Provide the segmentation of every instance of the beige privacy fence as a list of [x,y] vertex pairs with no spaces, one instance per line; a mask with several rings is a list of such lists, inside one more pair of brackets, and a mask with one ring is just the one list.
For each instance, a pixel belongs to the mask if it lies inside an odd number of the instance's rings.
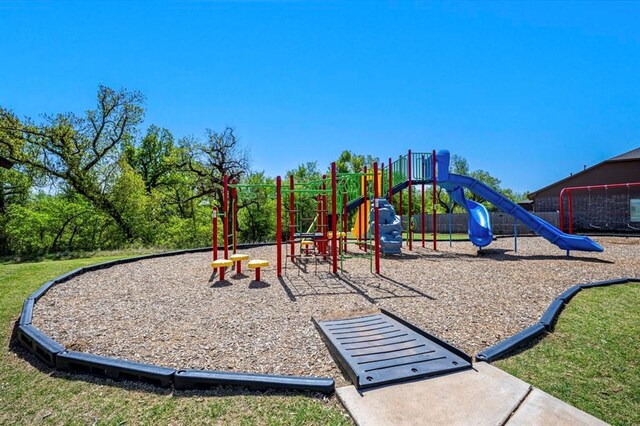
[[[502,212],[490,212],[490,217],[492,228],[494,235],[510,235],[514,234],[514,223],[516,223],[517,229],[517,233],[523,235],[532,235],[535,233],[519,221],[516,221],[514,217]],[[451,225],[453,233],[468,233],[468,213],[455,213],[451,215]],[[540,212],[534,214],[557,228],[559,224],[559,212]],[[438,233],[449,233],[449,214],[437,214],[436,216]],[[422,233],[422,225],[421,214],[413,215],[414,226],[413,233]],[[426,213],[424,217],[425,233],[433,233],[432,219],[432,215]],[[406,231],[407,227],[406,216],[403,216],[402,224]]]

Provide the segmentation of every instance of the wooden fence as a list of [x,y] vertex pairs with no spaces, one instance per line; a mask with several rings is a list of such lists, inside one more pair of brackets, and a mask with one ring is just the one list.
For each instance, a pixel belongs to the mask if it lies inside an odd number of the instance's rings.
[[[516,223],[518,235],[533,235],[534,233],[529,228],[519,221],[516,222],[512,216],[501,212],[490,212],[490,217],[492,228],[494,235],[514,235],[514,223]],[[451,225],[453,233],[461,233],[466,234],[468,231],[468,213],[455,213],[451,215]],[[540,212],[534,214],[547,222],[556,227],[559,226],[559,212]],[[437,214],[437,233],[449,233],[449,214]],[[414,233],[422,233],[421,220],[421,214],[413,215],[414,219]],[[432,233],[432,222],[431,215],[425,214],[424,225],[425,223],[425,233]],[[403,216],[402,224],[406,232],[406,216]]]

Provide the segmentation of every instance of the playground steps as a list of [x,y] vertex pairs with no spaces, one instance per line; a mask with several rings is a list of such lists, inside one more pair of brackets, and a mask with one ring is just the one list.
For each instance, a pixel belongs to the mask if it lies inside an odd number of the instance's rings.
[[471,368],[471,358],[461,351],[434,337],[383,309],[382,313],[339,320],[314,321],[334,358],[358,389],[363,389],[398,382],[459,371]]
[[455,374],[361,391],[352,386],[341,387],[336,390],[337,396],[358,425],[494,425],[514,426],[519,425],[575,425],[600,426],[606,423],[562,401],[531,386],[525,382],[487,363],[480,362],[474,364],[474,368]]

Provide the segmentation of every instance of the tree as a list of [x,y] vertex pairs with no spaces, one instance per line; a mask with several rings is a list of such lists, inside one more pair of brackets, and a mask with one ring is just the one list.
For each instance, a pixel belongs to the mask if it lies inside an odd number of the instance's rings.
[[11,169],[13,166],[13,162],[1,156],[0,157],[0,168],[9,169]]
[[[511,200],[515,202],[523,199],[523,195],[515,192],[509,189],[501,188],[501,181],[486,171],[481,169],[471,171],[467,160],[459,155],[452,155],[450,161],[450,172],[457,174],[470,176],[482,182],[497,191],[501,193]],[[463,207],[451,202],[447,192],[443,188],[438,188],[437,195],[438,205],[447,213],[451,211],[461,211]],[[491,210],[496,210],[495,206],[470,191],[465,189],[465,194],[466,198],[476,202],[481,203]]]
[[[249,189],[241,190],[238,202],[238,230],[240,242],[261,242],[275,239],[276,211],[276,202],[273,191],[266,187],[261,186]],[[252,172],[244,179],[242,183],[254,185],[274,185],[274,179],[267,177],[263,171],[261,172]]]
[[[306,182],[318,180],[322,179],[322,174],[319,169],[316,161],[311,161],[313,162],[308,162],[299,164],[297,168],[288,170],[286,173],[287,179],[289,175],[294,177],[294,182]],[[326,184],[330,185],[330,180],[328,180]]]
[[175,144],[173,136],[169,130],[152,125],[148,129],[146,134],[142,139],[139,144],[134,144],[129,141],[125,143],[124,155],[127,163],[141,175],[148,193],[162,185],[166,185],[170,183],[167,178],[171,173],[184,165],[181,152]]
[[7,226],[8,226],[8,219],[7,212],[12,205],[24,205],[28,200],[29,194],[32,184],[30,176],[15,169],[9,170],[0,167],[0,255],[5,255],[10,254],[10,251]]
[[[295,212],[297,228],[297,232],[306,232],[316,220],[317,208],[317,198],[320,193],[314,194],[306,192],[301,193],[299,192],[294,194],[295,200]],[[296,186],[306,183],[315,182],[310,189],[322,190],[322,174],[318,168],[317,162],[314,161],[300,164],[297,168],[287,171],[286,177],[293,176]],[[283,197],[283,216],[288,217],[290,210],[290,206],[288,198]],[[327,191],[331,189],[331,179],[329,175],[326,175],[325,183]],[[287,189],[289,184],[286,180],[283,184]]]
[[[437,203],[445,213],[455,212],[457,210],[462,212],[462,207],[452,202],[446,190],[441,187],[437,187],[437,191],[436,195]],[[450,157],[450,172],[462,175],[470,175],[470,170],[468,162],[464,157],[455,154]]]
[[0,107],[0,144],[8,153],[7,157],[18,164],[42,173],[54,180],[64,182],[88,200],[97,208],[112,217],[128,240],[133,240],[136,235],[135,230],[124,218],[121,211],[112,201],[108,191],[116,173],[116,160],[120,154],[124,143],[132,138],[143,116],[143,96],[138,92],[131,92],[124,89],[117,91],[105,86],[99,86],[97,97],[97,108],[87,112],[85,117],[79,117],[72,113],[45,116],[44,123],[39,125],[26,118],[23,123],[8,110]]
[[368,155],[356,154],[348,150],[344,150],[340,155],[336,161],[336,169],[338,173],[359,173],[364,171],[364,166],[368,166],[370,170],[374,162],[378,161],[378,158]]
[[117,230],[116,225],[112,218],[98,211],[83,197],[73,192],[62,192],[54,195],[42,193],[33,194],[27,203],[10,205],[5,216],[7,222],[6,233],[11,249],[11,254],[26,256],[40,255],[49,252],[66,252],[92,250],[97,248],[110,249],[116,248],[122,244],[122,234],[112,231]]
[[364,170],[365,157],[362,155],[355,154],[348,150],[344,150],[340,155],[336,161],[336,169],[338,173],[349,173],[360,172]]
[[148,194],[145,188],[145,183],[141,175],[136,172],[123,158],[119,163],[119,167],[120,171],[117,176],[111,189],[109,199],[120,214],[124,223],[130,228],[135,230],[135,234],[136,240],[144,244],[149,244],[153,243],[157,227],[157,203],[153,194]]
[[459,155],[455,154],[450,157],[450,169],[452,173],[463,175],[469,175],[470,171],[469,165],[467,160],[463,157]]
[[250,161],[249,153],[240,145],[233,128],[227,126],[221,134],[207,128],[207,140],[202,143],[194,139],[186,139],[182,140],[182,146],[188,156],[185,165],[187,171],[196,177],[195,185],[196,189],[194,194],[186,200],[197,199],[207,196],[213,195],[219,206],[223,204],[223,176],[227,175],[230,181],[239,181],[241,177],[249,171]]

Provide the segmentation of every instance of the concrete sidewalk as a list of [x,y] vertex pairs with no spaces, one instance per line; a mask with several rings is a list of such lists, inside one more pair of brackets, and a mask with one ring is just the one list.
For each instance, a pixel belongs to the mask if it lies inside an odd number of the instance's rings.
[[474,369],[442,376],[382,387],[359,392],[354,386],[348,386],[337,389],[337,396],[352,416],[357,424],[362,426],[379,425],[524,425],[607,425],[604,422],[552,396],[532,387],[523,381],[503,371],[484,362],[474,364]]

